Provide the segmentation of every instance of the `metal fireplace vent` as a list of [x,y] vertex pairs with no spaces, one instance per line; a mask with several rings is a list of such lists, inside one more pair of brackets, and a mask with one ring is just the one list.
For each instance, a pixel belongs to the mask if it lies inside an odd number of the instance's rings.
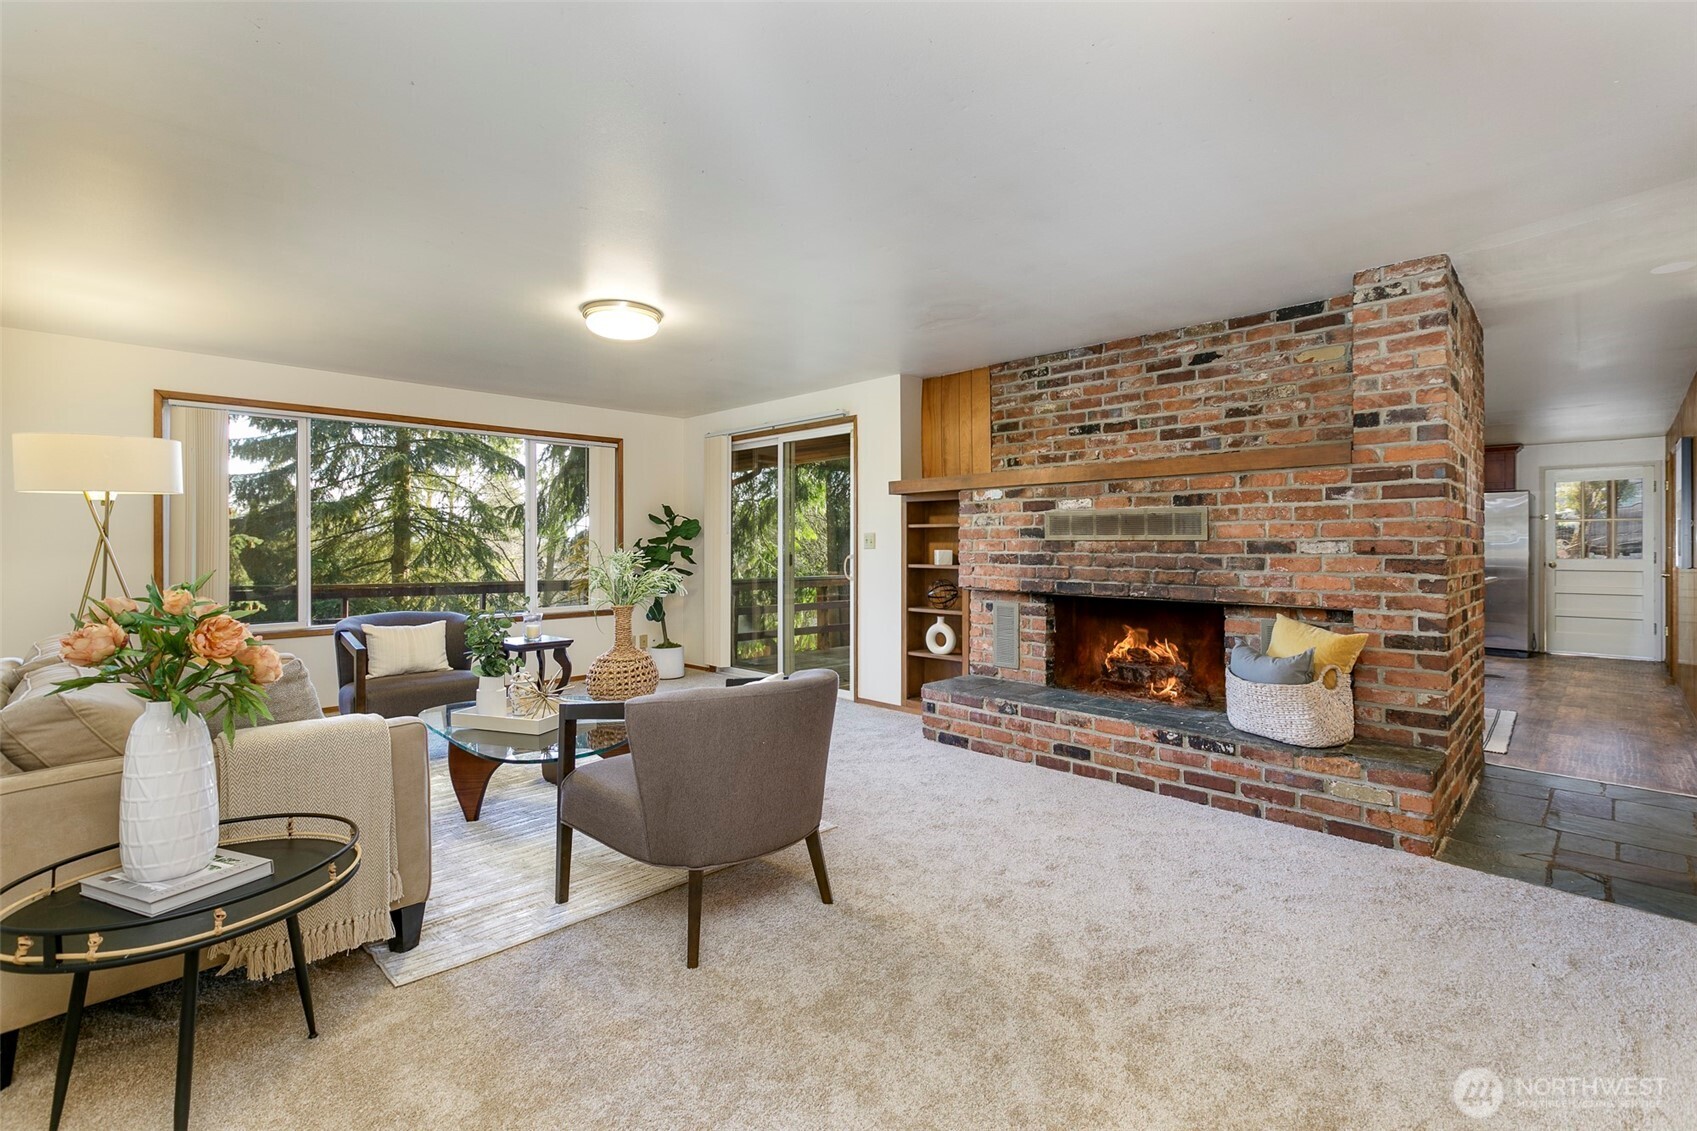
[[1044,518],[1044,538],[1049,539],[1080,540],[1205,540],[1208,536],[1208,507],[1176,507],[1172,508],[1134,508],[1057,510],[1046,512]]

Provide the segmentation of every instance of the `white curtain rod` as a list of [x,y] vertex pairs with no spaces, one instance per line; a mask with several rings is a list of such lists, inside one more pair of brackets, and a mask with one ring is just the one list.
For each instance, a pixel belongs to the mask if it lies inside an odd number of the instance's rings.
[[816,416],[786,421],[764,423],[711,432],[706,434],[707,438],[742,435],[845,418],[849,415],[845,410]]

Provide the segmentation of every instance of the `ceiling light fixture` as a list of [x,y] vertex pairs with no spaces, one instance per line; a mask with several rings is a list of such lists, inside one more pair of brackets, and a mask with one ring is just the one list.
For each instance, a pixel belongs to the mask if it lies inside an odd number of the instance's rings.
[[585,302],[579,308],[589,330],[599,336],[613,340],[626,341],[642,340],[655,336],[664,314],[657,308],[643,303],[627,300],[602,299]]
[[1650,273],[1656,275],[1665,275],[1679,273],[1697,267],[1697,261],[1680,260],[1666,263],[1650,269]]

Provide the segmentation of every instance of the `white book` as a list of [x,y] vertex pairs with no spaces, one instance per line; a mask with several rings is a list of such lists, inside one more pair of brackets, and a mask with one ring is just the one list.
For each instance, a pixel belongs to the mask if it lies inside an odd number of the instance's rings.
[[145,916],[158,915],[225,892],[270,875],[274,869],[272,859],[220,848],[206,867],[187,876],[159,883],[138,882],[125,878],[121,869],[83,880],[80,889],[83,896]]

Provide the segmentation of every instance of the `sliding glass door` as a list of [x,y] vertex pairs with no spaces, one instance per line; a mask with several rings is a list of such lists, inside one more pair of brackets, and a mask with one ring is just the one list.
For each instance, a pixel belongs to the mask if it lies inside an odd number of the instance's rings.
[[732,640],[735,666],[757,672],[793,672],[825,667],[838,671],[844,690],[852,690],[854,517],[852,424],[741,441],[733,446],[731,465]]

